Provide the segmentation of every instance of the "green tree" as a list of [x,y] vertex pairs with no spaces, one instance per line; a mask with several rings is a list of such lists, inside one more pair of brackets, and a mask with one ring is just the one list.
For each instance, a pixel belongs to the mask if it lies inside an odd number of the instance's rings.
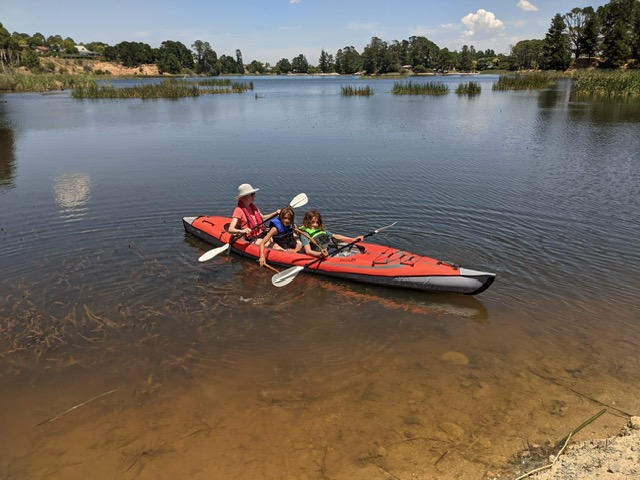
[[120,61],[124,66],[131,67],[135,67],[141,64],[154,63],[156,59],[154,52],[150,45],[140,42],[127,42],[125,41],[115,45],[113,50],[105,48],[105,57],[110,61]]
[[46,39],[43,34],[42,34],[38,32],[33,35],[29,40],[29,45],[30,47],[45,46],[46,42]]
[[256,60],[254,60],[249,64],[248,69],[248,71],[255,74],[261,74],[265,72],[265,65],[263,65],[263,63]]
[[235,54],[236,52],[236,65],[237,65],[236,69],[236,73],[243,74],[244,74],[244,66],[242,56],[240,49],[236,49]]
[[63,42],[62,46],[65,54],[70,55],[77,54],[78,52],[77,48],[75,46],[75,41],[70,37],[68,37],[63,40]]
[[636,2],[634,8],[632,18],[632,34],[631,49],[632,57],[636,60],[636,65],[640,65],[640,2]]
[[33,50],[29,48],[25,48],[22,52],[20,60],[20,65],[25,67],[32,71],[37,72],[40,68],[40,63],[38,54]]
[[236,59],[230,56],[226,55],[221,55],[218,62],[219,65],[220,73],[225,74],[234,74],[238,73],[238,67]]
[[177,74],[182,72],[182,66],[180,61],[176,55],[172,53],[167,53],[160,58],[157,63],[157,66],[160,73],[164,73]]
[[200,40],[196,40],[192,45],[194,52],[195,70],[197,74],[212,75],[216,75],[220,74],[217,55],[208,42],[204,42]]
[[291,63],[291,68],[294,73],[307,73],[309,68],[308,62],[306,58],[303,54],[300,54],[294,58]]
[[352,74],[362,70],[362,60],[360,55],[354,46],[347,46],[338,50],[335,57],[335,69],[337,73],[344,74]]
[[388,45],[378,37],[372,37],[370,42],[364,49],[362,55],[362,61],[363,69],[369,74],[382,73],[386,73],[389,71],[389,67],[393,60],[387,53]]
[[63,51],[63,42],[64,42],[61,36],[59,35],[54,35],[56,36],[51,36],[47,37],[47,39],[46,43],[48,48],[53,52],[59,52]]
[[412,36],[409,38],[408,57],[409,63],[414,67],[421,65],[428,69],[436,68],[438,64],[440,48],[435,43],[422,36]]
[[456,63],[457,57],[456,52],[450,52],[447,47],[439,51],[438,57],[436,63],[436,67],[439,71],[446,72],[454,68]]
[[321,52],[318,65],[321,72],[324,73],[328,73],[334,71],[335,67],[333,60],[333,56],[327,53],[323,48]]
[[600,28],[599,17],[594,11],[592,7],[587,7],[582,10],[586,13],[587,17],[584,24],[582,35],[580,41],[580,51],[588,56],[589,59],[596,55],[599,49],[599,36]]
[[173,58],[170,62],[167,56],[172,55],[179,61],[181,69],[194,69],[194,63],[191,51],[181,42],[168,40],[163,42],[157,52],[158,62],[163,61],[163,65],[173,64]]
[[544,41],[544,45],[545,69],[564,70],[568,68],[570,64],[570,57],[569,40],[568,36],[565,32],[566,25],[561,14],[556,14],[552,20],[551,25]]
[[467,72],[471,71],[472,67],[472,55],[470,50],[467,45],[463,45],[462,49],[459,56],[459,69],[462,71]]
[[511,55],[515,69],[519,70],[524,69],[536,69],[540,68],[544,61],[544,48],[545,44],[544,40],[533,39],[531,40],[524,40],[517,43],[511,50]]
[[601,47],[606,66],[611,67],[618,67],[624,64],[629,58],[631,54],[631,49],[630,20],[633,15],[633,6],[634,0],[611,0],[609,3],[599,8],[598,13],[601,25],[601,30],[602,40]]
[[290,72],[291,72],[292,68],[291,64],[288,59],[284,58],[283,58],[277,62],[274,68],[277,74],[286,74]]
[[582,8],[575,7],[569,12],[565,14],[563,18],[565,23],[570,41],[572,51],[576,60],[579,58],[582,52],[584,31],[586,22],[589,14]]

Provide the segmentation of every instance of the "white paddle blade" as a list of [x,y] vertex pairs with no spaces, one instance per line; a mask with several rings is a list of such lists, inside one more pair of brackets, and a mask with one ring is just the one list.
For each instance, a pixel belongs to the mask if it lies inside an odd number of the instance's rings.
[[210,250],[206,252],[198,258],[199,263],[200,262],[204,262],[209,260],[213,258],[219,254],[225,251],[229,248],[229,244],[225,244],[225,245]]
[[306,205],[308,202],[308,198],[306,194],[304,193],[300,193],[290,201],[290,207],[295,208],[297,208]]
[[382,227],[379,228],[374,231],[375,234],[380,233],[380,232],[392,227],[399,222],[396,221],[389,225]]
[[287,269],[279,273],[272,276],[272,284],[277,287],[283,287],[287,285],[292,282],[300,271],[304,270],[304,267],[300,266],[295,266]]

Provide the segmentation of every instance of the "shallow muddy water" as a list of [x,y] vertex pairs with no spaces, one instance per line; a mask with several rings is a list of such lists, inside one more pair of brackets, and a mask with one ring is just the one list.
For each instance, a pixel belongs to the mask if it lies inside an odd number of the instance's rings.
[[[492,76],[479,76],[483,91],[479,97],[395,97],[389,94],[394,81],[344,78],[256,78],[254,93],[179,100],[73,100],[67,92],[54,95],[3,95],[0,103],[0,478],[324,478],[339,479],[482,478],[517,469],[514,455],[532,445],[558,440],[605,405],[609,412],[580,433],[581,439],[618,431],[627,413],[640,414],[640,308],[640,247],[640,105],[573,101],[568,82],[540,92],[491,92]],[[273,289],[270,272],[245,259],[226,254],[202,265],[195,260],[208,246],[183,232],[181,216],[231,213],[237,184],[247,181],[261,188],[256,201],[267,212],[304,191],[332,229],[353,236],[398,220],[397,227],[372,240],[499,274],[493,286],[480,296],[434,295],[364,286],[301,274],[287,289]],[[370,98],[341,97],[341,84],[371,85],[376,93]],[[452,88],[469,77],[444,77]]]

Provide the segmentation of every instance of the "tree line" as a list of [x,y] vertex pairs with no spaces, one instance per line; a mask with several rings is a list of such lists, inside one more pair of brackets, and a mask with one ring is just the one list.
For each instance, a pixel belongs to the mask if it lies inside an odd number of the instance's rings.
[[589,65],[592,59],[597,58],[602,67],[617,68],[632,60],[636,67],[640,66],[640,0],[612,0],[596,10],[591,7],[575,8],[564,14],[556,14],[544,39],[540,40],[536,39],[520,41],[511,50],[513,69],[545,69],[564,70],[571,65],[572,58],[578,66],[581,60],[586,60]]
[[[181,42],[166,40],[156,49],[143,42],[121,42],[112,46],[102,42],[89,42],[84,46],[106,60],[119,62],[128,67],[134,67],[144,64],[156,64],[161,73],[190,73],[209,75],[254,73],[325,73],[352,74],[358,72],[381,74],[410,70],[416,73],[432,71],[443,72],[449,71],[545,69],[564,70],[570,66],[573,57],[576,62],[598,58],[602,66],[612,68],[619,67],[633,59],[636,66],[640,64],[640,0],[613,0],[594,11],[593,7],[575,8],[564,14],[556,14],[544,39],[522,40],[512,47],[509,55],[495,53],[492,49],[476,50],[473,45],[463,45],[460,51],[442,48],[423,36],[412,36],[407,39],[388,42],[374,36],[360,53],[354,46],[346,46],[331,54],[322,49],[317,65],[312,65],[302,53],[291,59],[281,58],[274,66],[255,60],[245,65],[239,48],[234,55],[218,55],[208,42],[197,40],[189,48]],[[40,55],[73,55],[78,53],[74,39],[57,35],[46,37],[40,33],[32,35],[15,32],[11,34],[0,23],[0,63],[3,68],[21,66],[37,68]]]

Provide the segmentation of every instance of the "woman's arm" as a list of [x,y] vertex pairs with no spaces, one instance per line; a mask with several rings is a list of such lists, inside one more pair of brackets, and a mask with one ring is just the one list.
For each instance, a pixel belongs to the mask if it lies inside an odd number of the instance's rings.
[[264,250],[265,246],[273,236],[277,233],[277,229],[276,227],[272,227],[265,236],[259,246],[260,250],[260,254],[259,261],[260,266],[264,266],[266,262],[265,257]]
[[275,211],[266,215],[267,216],[263,216],[263,220],[268,220],[280,214],[281,209],[279,209]]
[[240,229],[236,228],[239,219],[235,217],[232,219],[228,229],[228,232],[234,234],[241,234],[248,235],[251,233],[251,229],[247,227],[248,228]]

